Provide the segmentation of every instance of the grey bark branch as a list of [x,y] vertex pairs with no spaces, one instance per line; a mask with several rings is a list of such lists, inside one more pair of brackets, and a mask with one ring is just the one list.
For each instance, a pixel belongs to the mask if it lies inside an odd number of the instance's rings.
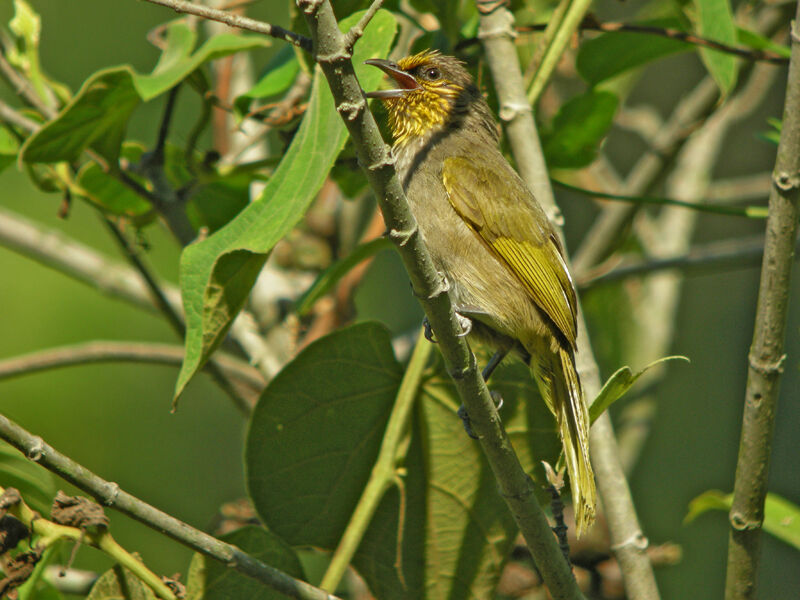
[[327,0],[297,0],[314,39],[314,55],[327,79],[339,112],[348,130],[371,186],[379,201],[390,237],[395,243],[411,279],[413,287],[435,332],[446,364],[499,485],[501,494],[518,524],[553,597],[560,599],[577,599],[582,597],[571,571],[562,556],[545,516],[534,495],[533,483],[523,470],[506,434],[477,366],[475,358],[461,334],[461,325],[455,317],[445,283],[435,269],[423,242],[394,169],[394,161],[369,110],[350,61],[345,35],[340,32],[330,4]]
[[730,529],[725,600],[747,600],[757,597],[757,575],[775,415],[784,356],[784,344],[792,264],[800,212],[800,57],[800,3],[796,15],[791,27],[791,54],[782,127],[770,196],[765,245],[752,345],[750,351],[743,419],[732,506],[729,515]]
[[0,413],[0,437],[24,453],[27,458],[43,466],[90,495],[103,505],[111,507],[164,534],[196,551],[221,562],[235,570],[293,598],[304,600],[337,600],[333,596],[305,582],[296,579],[252,557],[235,546],[221,541],[165,513],[122,490],[118,484],[104,480],[81,465],[75,462],[4,416]]
[[[613,548],[621,567],[627,595],[633,600],[656,600],[659,596],[651,563],[646,553],[647,541],[641,531],[632,498],[618,454],[617,444],[609,416],[605,412],[595,423],[591,432],[591,453],[598,486],[611,535]],[[524,102],[527,110],[516,110],[515,119],[509,125],[509,140],[521,175],[544,205],[549,206],[551,215],[558,215],[547,171],[537,133],[523,87],[522,76],[512,38],[513,15],[501,5],[493,11],[482,14],[480,28],[484,32],[482,39],[501,105],[519,106],[519,102]],[[594,398],[602,387],[583,315],[579,314],[578,351],[576,357],[586,398]]]

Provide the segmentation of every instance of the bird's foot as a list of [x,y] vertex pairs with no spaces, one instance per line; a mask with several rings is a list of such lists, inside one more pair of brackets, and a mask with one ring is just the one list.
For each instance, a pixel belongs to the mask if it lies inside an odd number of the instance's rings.
[[[474,439],[478,439],[478,437],[474,432],[471,425],[471,421],[466,409],[462,404],[458,409],[457,413],[462,422],[465,431],[470,438]],[[495,390],[489,392],[497,410],[501,409],[504,402],[501,393]]]
[[461,314],[455,311],[455,316],[460,325],[462,330],[458,337],[463,337],[467,335],[471,332],[473,324],[472,319]]
[[438,343],[435,337],[431,326],[427,316],[423,318],[423,333],[425,338],[430,342],[435,344]]

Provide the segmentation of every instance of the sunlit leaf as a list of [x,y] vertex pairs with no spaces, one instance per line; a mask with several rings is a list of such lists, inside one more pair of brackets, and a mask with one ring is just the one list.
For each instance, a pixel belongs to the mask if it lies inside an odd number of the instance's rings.
[[[731,46],[735,46],[737,41],[737,33],[729,0],[694,0],[697,14],[698,35]],[[727,95],[733,88],[736,82],[737,70],[737,60],[734,55],[701,46],[699,50],[702,61],[719,87],[723,95]]]
[[589,410],[590,416],[590,420],[592,423],[612,404],[624,395],[636,381],[640,377],[650,369],[662,363],[672,360],[679,360],[690,362],[688,358],[684,356],[668,356],[652,362],[639,372],[635,373],[627,366],[618,369],[606,382],[598,395],[592,403]]
[[[186,354],[176,387],[176,397],[221,341],[232,321],[241,308],[261,268],[273,246],[297,224],[320,188],[346,138],[346,131],[335,109],[330,90],[318,69],[305,116],[287,152],[259,198],[250,204],[232,221],[209,238],[186,247],[181,258],[181,285],[187,321]],[[360,83],[369,89],[378,84],[382,76],[380,71],[362,64],[367,57],[386,55],[394,35],[395,19],[388,11],[379,11],[356,46],[353,61]],[[341,23],[343,29],[355,23],[361,15],[357,14]]]
[[[776,494],[768,493],[765,502],[765,512],[763,526],[765,530],[774,536],[797,549],[800,550],[800,507]],[[733,494],[726,494],[717,490],[709,490],[692,500],[689,505],[689,510],[683,522],[688,523],[709,510],[731,511]]]

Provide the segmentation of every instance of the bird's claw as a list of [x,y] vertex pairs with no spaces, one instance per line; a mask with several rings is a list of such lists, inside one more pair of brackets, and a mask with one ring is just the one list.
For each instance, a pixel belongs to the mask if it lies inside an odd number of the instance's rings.
[[[465,407],[462,404],[458,409],[457,413],[462,422],[465,431],[470,438],[475,439],[479,439],[472,429],[470,418]],[[499,391],[494,390],[489,392],[497,410],[501,409],[503,405],[503,399]]]
[[425,338],[430,342],[435,344],[438,343],[435,337],[431,326],[427,316],[423,318],[423,333]]
[[463,337],[469,334],[471,331],[473,324],[471,319],[455,311],[456,318],[460,325],[462,330],[458,337]]

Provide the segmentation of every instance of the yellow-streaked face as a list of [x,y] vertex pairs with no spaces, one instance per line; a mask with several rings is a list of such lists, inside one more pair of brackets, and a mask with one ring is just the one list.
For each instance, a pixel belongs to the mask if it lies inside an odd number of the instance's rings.
[[429,50],[402,59],[395,64],[388,61],[372,60],[366,62],[384,70],[401,87],[393,89],[367,93],[368,97],[376,97],[385,101],[389,114],[389,123],[396,144],[402,145],[414,138],[425,135],[443,126],[451,113],[456,98],[464,90],[463,86],[447,77],[447,64],[439,52]]

